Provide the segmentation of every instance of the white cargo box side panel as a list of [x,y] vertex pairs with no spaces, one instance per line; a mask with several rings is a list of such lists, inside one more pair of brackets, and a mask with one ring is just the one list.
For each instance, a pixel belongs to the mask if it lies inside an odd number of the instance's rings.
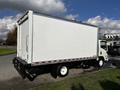
[[56,60],[65,59],[81,58],[86,57],[90,57],[97,56],[97,38],[98,28],[81,24],[74,23],[62,20],[50,18],[48,17],[37,15],[34,14],[33,17],[33,61],[31,62],[36,62]]

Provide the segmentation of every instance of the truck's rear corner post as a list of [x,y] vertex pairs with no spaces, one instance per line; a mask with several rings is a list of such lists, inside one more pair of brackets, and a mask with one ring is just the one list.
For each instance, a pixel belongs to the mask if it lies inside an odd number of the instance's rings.
[[29,37],[28,45],[29,49],[28,47],[28,63],[32,63],[33,55],[33,11],[29,11],[28,13],[29,23],[29,32],[28,39]]
[[18,54],[20,48],[19,43],[20,43],[19,39],[20,39],[19,35],[20,31],[19,27],[20,28],[18,23],[16,23],[17,29],[17,58],[19,56],[19,52]]

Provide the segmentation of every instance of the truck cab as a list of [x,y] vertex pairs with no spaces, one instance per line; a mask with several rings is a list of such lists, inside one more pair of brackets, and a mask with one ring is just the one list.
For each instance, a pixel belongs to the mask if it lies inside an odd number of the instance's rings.
[[108,52],[107,44],[106,40],[99,40],[99,44],[98,57],[98,64],[101,68],[104,64],[105,61],[106,63],[109,59],[108,58],[107,50]]

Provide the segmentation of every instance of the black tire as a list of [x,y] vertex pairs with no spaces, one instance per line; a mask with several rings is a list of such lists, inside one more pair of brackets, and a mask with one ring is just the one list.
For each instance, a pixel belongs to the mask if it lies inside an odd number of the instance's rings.
[[57,73],[59,77],[63,77],[67,76],[69,72],[69,68],[68,67],[64,65],[60,65],[59,67],[58,65],[57,72]]
[[104,66],[104,60],[103,59],[99,59],[97,62],[98,67],[100,67],[100,68]]
[[58,75],[57,72],[57,67],[53,67],[51,70],[51,76],[56,79]]
[[83,62],[80,64],[81,68],[86,69],[90,68],[90,62]]

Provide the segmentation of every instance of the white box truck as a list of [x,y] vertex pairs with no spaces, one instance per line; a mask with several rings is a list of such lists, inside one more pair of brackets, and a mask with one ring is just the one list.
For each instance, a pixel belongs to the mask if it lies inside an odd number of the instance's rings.
[[[51,73],[51,75],[55,77],[60,76],[62,77],[67,75],[70,69],[77,66],[83,66],[91,64],[98,64],[98,66],[103,66],[104,61],[108,61],[108,57],[105,49],[101,47],[101,42],[98,38],[98,32],[99,28],[95,26],[87,24],[80,22],[68,20],[56,17],[46,15],[46,14],[35,13],[32,11],[28,11],[26,14],[19,19],[17,27],[18,28],[17,37],[17,56],[13,61],[13,63],[18,72],[20,73],[23,78],[27,77],[28,79],[33,80],[38,74],[47,73],[47,72]],[[104,44],[105,46],[106,42],[102,41],[102,45]]]

